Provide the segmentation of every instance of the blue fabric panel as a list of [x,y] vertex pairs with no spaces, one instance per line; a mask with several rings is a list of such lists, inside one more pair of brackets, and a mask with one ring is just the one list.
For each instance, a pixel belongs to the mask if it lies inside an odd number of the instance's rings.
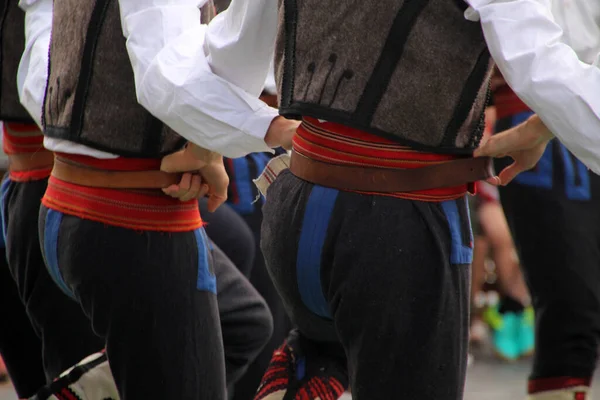
[[[451,264],[471,264],[473,259],[473,248],[469,245],[464,245],[462,238],[461,226],[462,226],[458,209],[458,205],[456,200],[442,202],[441,204],[447,219],[449,225],[451,237],[451,251],[450,260]],[[470,236],[472,239],[472,232],[470,232]]]
[[[564,145],[560,144],[560,148],[563,161],[565,176],[565,189],[567,198],[571,200],[587,201],[591,199],[590,182],[589,173],[587,167],[580,161],[572,156]],[[579,185],[576,182],[576,172],[580,179]]]
[[307,203],[304,216],[297,257],[297,277],[299,290],[302,300],[309,310],[318,315],[325,318],[331,318],[328,305],[322,290],[320,273],[322,250],[326,237],[330,219],[338,196],[338,190],[318,186],[314,186]]
[[71,298],[75,298],[75,297],[65,282],[59,269],[58,260],[58,236],[63,214],[60,212],[50,209],[47,213],[44,230],[44,256],[49,273],[54,281],[61,290]]
[[212,246],[206,236],[204,228],[199,228],[194,231],[198,250],[198,264],[197,287],[198,290],[211,292],[216,294],[217,290],[216,285],[216,276],[210,272],[209,264],[208,251],[210,251],[210,246]]
[[9,190],[13,182],[8,178],[2,182],[2,184],[0,187],[0,214],[2,226],[2,233],[0,236],[0,248],[5,248],[6,246],[7,225],[6,214],[5,216],[7,206],[6,199]]

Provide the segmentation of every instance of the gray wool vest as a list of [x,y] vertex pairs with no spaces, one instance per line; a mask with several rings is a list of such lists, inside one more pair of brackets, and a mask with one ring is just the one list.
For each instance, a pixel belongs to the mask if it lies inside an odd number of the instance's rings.
[[[86,145],[90,147],[128,157],[158,158],[181,149],[185,143],[184,139],[153,116],[137,103],[133,71],[126,48],[126,44],[121,25],[118,0],[54,0],[52,36],[50,51],[49,72],[43,116],[45,135]],[[203,22],[208,22],[214,15],[214,4],[210,1],[202,10]]]
[[25,47],[25,34],[24,30],[25,14],[18,6],[18,1],[14,0],[0,0],[0,116],[0,120],[13,122],[34,123],[31,117],[20,102],[17,87],[17,76],[18,66]]
[[480,25],[464,18],[465,3],[461,0],[372,0],[350,1],[328,0],[279,0],[280,28],[277,41],[275,61],[280,100],[280,113],[289,118],[308,116],[342,124],[388,138],[417,149],[441,153],[470,154],[478,145],[484,129],[484,110],[490,96],[489,81],[493,63],[490,58]]
[[231,2],[231,0],[214,0],[214,4],[216,9],[217,14],[218,13],[222,12],[228,8]]

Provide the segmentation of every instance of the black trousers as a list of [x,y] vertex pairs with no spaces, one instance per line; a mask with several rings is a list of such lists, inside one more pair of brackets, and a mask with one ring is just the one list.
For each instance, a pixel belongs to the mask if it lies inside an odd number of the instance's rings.
[[[274,327],[273,335],[241,380],[236,384],[234,392],[234,400],[247,400],[253,398],[261,382],[263,375],[269,364],[273,353],[282,343],[293,326],[286,315],[282,301],[273,284],[268,274],[260,247],[260,241],[262,218],[262,208],[263,200],[258,197],[259,193],[251,179],[258,177],[272,156],[265,153],[254,153],[242,158],[226,160],[227,171],[231,182],[228,195],[228,210],[233,210],[237,212],[249,228],[252,236],[253,250],[255,254],[251,267],[248,269],[250,281],[266,301],[273,317]],[[207,226],[207,232],[211,235],[211,227]],[[201,215],[211,219],[206,212]],[[226,254],[230,253],[222,247]],[[279,155],[283,151],[278,151]]]
[[246,278],[250,278],[256,255],[256,246],[254,234],[241,216],[233,209],[229,205],[225,204],[212,213],[208,211],[207,203],[207,199],[201,199],[199,202],[200,212],[205,223],[205,229],[209,237],[222,250],[238,269]]
[[[263,300],[217,247],[209,242],[203,229],[182,233],[138,232],[81,219],[41,207],[40,227],[46,261],[56,283],[78,300],[91,321],[94,331],[105,339],[111,369],[123,400],[180,398],[201,399],[225,399],[225,360],[219,316],[220,310],[225,339],[230,342],[227,347],[228,378],[235,379],[266,341],[272,328],[271,320]],[[219,310],[217,306],[217,280],[219,289]]]
[[472,257],[472,237],[465,198],[441,203],[430,203],[345,192],[313,185],[294,176],[288,171],[283,172],[269,189],[263,212],[262,247],[267,266],[292,320],[306,337],[318,342],[341,343],[347,357],[353,400],[421,399],[442,400],[462,400],[466,367],[469,301],[469,267]]
[[[600,177],[592,173],[563,146],[556,140],[551,142],[536,168],[519,175],[514,182],[500,189],[501,200],[519,253],[536,314],[536,349],[531,379],[559,377],[575,377],[588,378],[593,375],[598,356],[597,350],[600,333]],[[498,132],[516,124],[531,114],[524,114],[498,122]],[[499,160],[497,167],[498,171],[510,162],[506,160]]]
[[[226,300],[221,291],[220,276],[217,276],[218,286],[218,296],[224,340],[226,361],[231,355],[230,345],[241,346],[245,350],[239,353],[245,355],[244,359],[234,364],[245,367],[238,369],[232,379],[228,379],[228,384],[237,383],[233,391],[237,397],[242,390],[238,387],[248,380],[248,375],[262,374],[266,370],[266,366],[260,371],[256,371],[256,361],[265,353],[265,349],[272,341],[268,326],[264,322],[267,318],[264,314],[269,313],[269,309],[262,309],[262,315],[256,315],[254,320],[250,320],[248,313],[244,313],[242,308],[240,315],[245,319],[239,321],[231,320],[231,324],[226,322],[230,319],[222,313],[227,303],[236,301],[236,291],[232,291]],[[253,233],[242,217],[226,204],[222,205],[213,213],[208,212],[206,199],[201,199],[199,204],[202,217],[206,224],[205,229],[210,238],[247,278],[250,274],[255,263],[257,242]],[[251,399],[256,391],[259,383],[247,391],[244,399]],[[260,286],[255,287],[259,293],[263,293]],[[254,328],[251,326],[259,322]],[[263,259],[261,253],[259,259]],[[267,275],[266,279],[271,282]]]
[[43,363],[46,376],[49,383],[64,371],[92,353],[99,351],[103,348],[103,340],[93,333],[88,320],[78,304],[61,292],[52,280],[45,266],[41,252],[38,231],[38,221],[40,202],[47,187],[47,179],[28,182],[16,182],[6,179],[1,189],[3,219],[6,236],[6,250],[10,271],[17,284],[19,294],[34,329],[41,340],[42,345]]
[[0,251],[0,306],[2,310],[2,316],[0,328],[0,352],[19,398],[27,398],[33,396],[42,385],[46,383],[42,362],[42,353],[41,342],[35,333],[27,316],[24,305],[21,301],[17,288],[8,268],[4,247]]

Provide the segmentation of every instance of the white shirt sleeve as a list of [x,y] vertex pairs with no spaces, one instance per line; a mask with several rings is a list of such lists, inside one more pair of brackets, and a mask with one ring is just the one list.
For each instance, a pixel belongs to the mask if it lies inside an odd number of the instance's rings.
[[471,7],[465,13],[466,18],[472,20],[480,20],[490,52],[507,82],[516,93],[531,109],[535,111],[548,127],[579,159],[596,173],[600,173],[600,71],[598,67],[581,62],[571,48],[560,42],[563,33],[560,27],[555,23],[547,0],[467,0]]
[[25,49],[20,62],[17,75],[17,86],[21,102],[37,124],[41,127],[41,120],[47,80],[48,60],[52,20],[53,0],[21,0],[18,5],[26,12],[25,23]]
[[229,8],[218,16],[208,25],[200,24],[200,8],[207,0],[119,0],[124,33],[134,73],[136,90],[140,104],[190,142],[232,158],[243,156],[251,152],[271,151],[263,140],[272,120],[278,115],[277,110],[269,107],[258,99],[264,84],[273,53],[277,26],[277,0],[233,0]]

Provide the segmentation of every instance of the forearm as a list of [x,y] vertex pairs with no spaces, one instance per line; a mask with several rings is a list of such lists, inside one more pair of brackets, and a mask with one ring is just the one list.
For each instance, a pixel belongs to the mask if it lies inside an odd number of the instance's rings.
[[[260,9],[255,3],[268,0],[254,0],[251,5],[245,1],[234,2],[227,11],[214,20],[210,27],[199,23],[199,11],[190,5],[177,7],[170,5],[151,7],[140,0],[120,0],[120,4],[127,3],[121,8],[124,31],[127,38],[127,47],[133,67],[138,101],[150,112],[187,140],[199,146],[232,158],[243,156],[251,152],[271,151],[265,142],[265,136],[271,123],[278,115],[276,110],[267,106],[258,99],[267,72],[270,56],[263,57],[262,53],[271,54],[273,45],[268,43],[265,50],[257,50],[253,57],[243,58],[244,51],[233,38],[242,34],[247,45],[264,40],[265,28],[252,28],[247,19],[262,21]],[[156,27],[149,31],[148,25]],[[260,10],[251,12],[256,6]],[[274,27],[272,34],[274,42]]]
[[573,50],[561,42],[562,29],[554,22],[547,2],[543,0],[516,0],[500,2],[492,0],[468,0],[479,15],[489,49],[505,79],[518,96],[533,110],[537,113],[546,126],[585,164],[596,172],[600,172],[600,98],[600,69],[581,62]]

